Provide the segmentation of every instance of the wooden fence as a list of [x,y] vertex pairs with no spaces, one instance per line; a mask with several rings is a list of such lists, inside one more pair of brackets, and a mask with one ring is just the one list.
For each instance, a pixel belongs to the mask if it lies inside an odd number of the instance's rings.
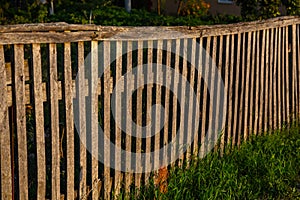
[[[179,158],[187,161],[191,155],[198,155],[206,133],[208,121],[213,117],[209,105],[211,97],[200,72],[191,66],[202,63],[209,70],[208,59],[202,60],[201,47],[210,55],[223,79],[225,88],[224,112],[220,112],[225,120],[222,137],[215,148],[224,149],[225,144],[240,145],[251,133],[260,134],[271,129],[276,129],[300,116],[300,17],[282,17],[263,21],[226,25],[191,27],[106,27],[91,25],[70,25],[62,23],[0,26],[0,153],[1,183],[0,187],[1,199],[95,199],[100,198],[109,199],[121,192],[129,192],[133,186],[138,187],[149,182],[150,173],[137,173],[121,172],[105,166],[88,152],[76,133],[86,134],[90,131],[92,136],[99,139],[92,142],[96,147],[95,152],[103,143],[102,138],[98,138],[97,131],[98,123],[104,130],[104,135],[117,145],[128,151],[141,152],[149,152],[160,148],[174,137],[179,126],[187,126],[187,137],[195,136],[194,141],[185,154]],[[139,65],[152,62],[169,66],[188,80],[200,102],[200,121],[198,127],[195,122],[193,106],[183,98],[186,114],[182,115],[182,105],[178,106],[176,96],[162,85],[146,85],[137,89],[131,104],[126,98],[126,109],[132,112],[132,119],[140,125],[148,125],[150,108],[154,104],[163,104],[166,114],[155,113],[158,118],[164,118],[165,124],[161,132],[156,122],[154,129],[158,134],[151,138],[139,138],[129,137],[116,124],[111,115],[111,94],[117,82],[128,71]],[[78,90],[75,80],[79,67],[84,65],[84,59],[91,52],[91,66],[98,66],[98,51],[115,61],[109,65],[109,60],[103,59],[104,65],[110,66],[110,70],[105,71],[103,77],[92,76],[88,81],[82,72],[77,75],[78,85],[90,84],[92,80],[97,82],[96,94],[87,99],[89,91]],[[77,96],[82,107],[93,110],[89,131],[84,124],[74,127],[73,99]],[[173,78],[158,72],[166,83],[175,91],[180,90],[182,98],[186,96],[184,87]],[[191,63],[177,56],[183,48],[191,49]],[[134,79],[123,90],[124,95],[117,97],[117,102],[121,102],[136,83],[138,79]],[[124,56],[113,57],[123,51],[129,52]],[[109,162],[111,154],[107,151],[104,158]],[[145,168],[152,163],[146,157]],[[132,52],[133,46],[139,46],[138,50]],[[126,123],[130,117],[123,116]],[[144,82],[150,73],[145,73]],[[178,54],[171,53],[173,47]],[[163,51],[160,47],[166,47],[167,51]],[[98,50],[100,42],[103,48]],[[178,161],[172,164],[181,165]],[[188,116],[187,120],[180,116]]]

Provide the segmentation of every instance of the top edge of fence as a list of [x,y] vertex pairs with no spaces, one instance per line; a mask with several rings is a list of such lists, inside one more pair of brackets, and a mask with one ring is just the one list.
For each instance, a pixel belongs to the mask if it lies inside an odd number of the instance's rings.
[[149,40],[172,39],[191,38],[215,36],[235,34],[260,30],[287,26],[295,24],[300,24],[300,16],[284,16],[270,19],[248,22],[242,22],[231,24],[192,26],[146,26],[142,27],[118,26],[82,25],[76,24],[68,24],[64,22],[32,24],[6,25],[0,26],[0,44],[19,44],[42,43],[58,43],[84,41],[97,40],[108,40],[112,41],[117,40]]

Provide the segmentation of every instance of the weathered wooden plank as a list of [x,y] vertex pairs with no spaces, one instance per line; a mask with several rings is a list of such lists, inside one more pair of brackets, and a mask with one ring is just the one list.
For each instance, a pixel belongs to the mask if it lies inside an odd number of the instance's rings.
[[239,92],[240,80],[241,80],[239,76],[240,67],[241,43],[241,34],[238,34],[237,37],[238,37],[237,42],[237,53],[235,69],[236,73],[235,80],[235,92],[234,107],[234,111],[233,116],[234,114],[233,123],[233,141],[232,145],[235,146],[237,143],[237,138],[240,133],[238,131],[238,127],[239,121],[238,114]]
[[286,114],[286,91],[285,78],[286,80],[285,73],[285,39],[286,35],[285,28],[284,26],[282,29],[281,27],[282,32],[282,36],[281,41],[282,41],[281,46],[282,44],[281,51],[281,81],[280,86],[281,84],[282,97],[281,95],[282,101],[282,122],[286,122],[287,117]]
[[1,178],[0,183],[1,181],[0,187],[1,185],[1,194],[0,198],[3,199],[11,199],[13,198],[12,185],[12,175],[11,152],[11,145],[10,134],[8,110],[7,99],[6,75],[5,61],[4,56],[4,49],[2,45],[0,45],[0,105],[1,103],[0,112],[0,160]]
[[278,85],[277,87],[278,83],[277,79],[278,73],[277,63],[278,57],[278,39],[279,29],[277,28],[276,27],[275,32],[274,39],[275,37],[274,47],[274,61],[273,78],[273,83],[274,101],[274,129],[278,128],[279,124],[278,119],[279,119],[278,114],[279,116],[278,109],[278,98],[277,94],[278,90],[277,91]]
[[[185,80],[182,79],[180,83],[181,94],[180,97],[180,126],[179,130],[182,131],[178,133],[179,135],[179,149],[186,148],[185,144],[184,143],[184,138],[186,134],[185,124],[186,110],[186,85],[181,83]],[[182,77],[186,79],[187,79],[187,73],[188,75],[187,66],[187,59],[186,61],[187,55],[187,50],[188,48],[187,43],[187,39],[183,39],[181,42],[180,47],[183,51],[182,58],[183,56],[182,71]],[[179,156],[179,159],[178,166],[181,167],[183,166],[184,158],[184,152],[183,154]]]
[[228,130],[227,143],[230,144],[231,144],[232,136],[232,129],[233,109],[233,94],[234,76],[234,50],[235,36],[233,35],[231,35],[230,46],[231,46],[230,55],[231,59],[230,66],[230,71],[229,86],[229,90],[228,105],[229,103],[228,110]]
[[293,119],[296,119],[297,115],[298,108],[298,104],[297,102],[299,101],[298,96],[299,96],[297,88],[297,80],[298,82],[297,73],[297,51],[296,38],[297,40],[296,33],[297,33],[296,30],[297,26],[296,25],[292,25],[292,42],[291,46],[292,58],[292,71],[293,75],[292,80],[292,115]]
[[250,95],[250,110],[249,115],[250,113],[249,120],[249,134],[252,134],[254,130],[255,126],[255,124],[253,123],[255,120],[255,103],[254,105],[255,97],[255,92],[254,88],[255,80],[255,70],[256,68],[255,63],[256,51],[255,47],[256,43],[256,32],[253,32],[253,37],[251,45],[251,52],[252,56],[251,63],[251,72]]
[[90,103],[91,115],[91,123],[92,153],[91,151],[92,157],[92,167],[91,171],[92,177],[92,198],[95,199],[99,199],[100,195],[99,187],[98,168],[98,151],[99,153],[98,142],[98,93],[97,95],[98,88],[97,90],[98,84],[98,41],[92,41],[91,44],[91,56],[90,85],[90,90],[91,94],[90,95],[91,99]]
[[[245,103],[244,110],[245,108],[244,117],[244,134],[243,138],[245,142],[248,138],[249,134],[249,123],[248,118],[249,120],[249,102],[251,94],[251,92],[249,95],[251,84],[250,86],[251,76],[250,78],[251,70],[251,52],[252,32],[249,32],[247,35],[247,49],[244,45],[244,47],[246,51],[246,60],[245,58],[246,64],[244,65],[246,69],[246,74],[245,81],[246,79],[245,88]],[[250,107],[251,109],[253,108],[251,107]]]
[[58,96],[57,73],[57,55],[56,44],[49,44],[49,60],[50,64],[49,69],[49,80],[50,86],[49,90],[51,91],[50,94],[50,103],[51,125],[51,131],[52,153],[52,178],[51,185],[52,193],[51,198],[56,199],[60,198],[60,165],[59,142],[59,119],[58,100]]
[[[116,84],[121,77],[122,73],[122,56],[119,55],[122,55],[122,43],[121,41],[117,41],[116,44],[116,56],[117,54],[116,61],[116,78],[115,76]],[[120,193],[120,190],[122,186],[121,183],[121,172],[117,170],[115,170],[114,185],[114,194],[117,198]],[[116,122],[115,133],[115,145],[120,148],[121,148],[121,136],[122,138],[121,131],[121,127],[118,126]],[[121,117],[122,113],[122,106],[121,97],[122,96],[118,95],[116,97],[115,109],[118,116],[116,117]],[[115,159],[116,169],[121,168],[121,161],[120,163],[121,157],[121,152],[116,150],[115,155]]]
[[14,61],[15,65],[14,72],[14,85],[15,107],[17,119],[16,122],[16,126],[18,146],[19,178],[19,197],[21,200],[28,199],[28,173],[27,152],[27,148],[26,125],[25,100],[24,94],[25,94],[24,66],[24,45],[14,45]]
[[78,42],[78,72],[77,76],[78,80],[78,87],[76,84],[76,92],[78,100],[78,104],[79,116],[78,115],[79,121],[79,125],[80,143],[80,170],[79,195],[79,199],[81,199],[86,196],[87,190],[86,181],[87,171],[86,145],[86,112],[86,104],[85,97],[86,89],[85,85],[84,54],[84,42]]
[[245,59],[246,43],[246,33],[244,33],[242,39],[241,59],[241,75],[240,92],[239,97],[240,95],[239,102],[239,108],[238,115],[240,119],[238,123],[238,129],[237,133],[238,135],[237,144],[239,147],[241,143],[241,139],[243,131],[242,129],[243,123],[242,125],[243,120],[246,120],[246,118],[243,119],[243,118],[245,111],[244,111],[246,107],[245,106],[245,96],[244,98],[245,92],[245,77],[248,70],[247,64],[246,66],[245,63]]
[[[6,83],[7,85],[12,84],[12,74],[11,63],[5,63],[6,73]],[[24,60],[24,73],[25,81],[31,80],[30,79],[31,77],[30,76],[29,69],[28,60]]]
[[[230,35],[226,35],[226,41],[225,45],[226,49],[224,50],[226,51],[225,58],[225,69],[224,86],[224,95],[226,98],[224,99],[223,116],[224,114],[223,119],[226,124],[226,119],[228,115],[227,110],[228,103],[228,99],[229,93],[228,95],[229,79],[229,74],[230,66],[229,59],[230,45],[229,40],[230,42]],[[228,133],[226,127],[225,127],[222,135],[221,138],[220,149],[221,155],[222,157],[224,153],[225,143],[225,135]],[[228,125],[230,123],[229,121]],[[226,112],[226,116],[225,114]]]
[[[105,139],[104,142],[104,146],[108,146],[109,144],[105,143],[109,141],[110,141],[110,111],[110,77],[111,79],[110,72],[110,42],[108,41],[104,41],[103,44],[103,59],[104,65],[103,63],[104,69],[104,135]],[[110,151],[109,149],[104,149],[104,199],[110,199],[111,188],[110,167],[106,165],[109,163],[111,158]]]
[[37,199],[44,199],[46,195],[46,166],[45,149],[44,126],[43,100],[42,74],[41,53],[40,44],[32,44],[33,67],[33,79],[34,95],[33,93],[34,99],[35,120],[36,128],[36,137],[37,159]]
[[265,133],[267,132],[269,127],[270,121],[270,115],[268,111],[269,107],[270,100],[269,97],[269,78],[270,80],[269,73],[270,69],[269,60],[270,55],[269,54],[269,50],[270,30],[268,30],[270,29],[266,30],[266,34],[265,39],[266,42],[265,47],[265,68],[266,72],[265,81],[265,93],[264,97],[265,101],[264,108],[264,129],[263,129]]
[[[143,43],[142,41],[138,41],[137,48],[138,52],[137,53],[137,80],[135,80],[141,84],[139,85],[143,85],[144,81],[143,70],[142,63],[143,65]],[[139,87],[138,89],[137,87],[137,99],[136,104],[137,102],[136,109],[136,118],[137,126],[143,127],[142,126],[142,112],[143,114],[142,108],[143,100],[142,96],[143,92],[143,87]],[[136,140],[136,149],[137,157],[135,158],[136,162],[136,170],[140,172],[142,169],[140,168],[141,164],[141,160],[142,140],[142,135],[137,135]],[[140,189],[141,183],[141,173],[136,173],[135,176],[135,186]]]
[[[208,90],[207,85],[209,84],[205,82],[203,94],[203,103],[202,107],[201,124],[201,145],[199,154],[200,158],[202,158],[206,155],[207,151],[206,150],[207,146],[206,135],[205,137],[206,131],[206,120],[207,108],[208,94]],[[205,57],[205,65],[202,67],[206,68],[202,71],[204,71],[204,74],[202,74],[202,77],[207,77],[209,73],[209,55],[210,49],[211,37],[208,37],[207,40],[206,49],[207,50],[203,51],[204,55],[199,55]]]
[[269,53],[268,53],[270,57],[269,66],[269,78],[270,76],[269,85],[269,121],[269,125],[270,129],[274,129],[274,114],[273,110],[274,106],[274,99],[273,92],[274,94],[273,81],[274,81],[273,78],[274,59],[274,29],[270,29],[270,46],[268,47],[269,51]]
[[74,175],[74,140],[74,125],[73,102],[73,93],[74,95],[73,88],[72,77],[71,54],[71,44],[69,43],[65,43],[64,46],[64,96],[66,123],[65,128],[66,140],[67,174],[66,181],[68,186],[66,191],[67,197],[68,200],[72,200],[75,198],[74,195],[74,180],[75,182]]
[[281,61],[281,54],[282,48],[281,44],[282,39],[281,28],[279,28],[278,31],[278,54],[277,61],[278,65],[277,78],[277,83],[278,87],[277,88],[278,96],[277,101],[278,99],[278,127],[281,128],[282,122],[282,88],[282,83],[281,78],[282,74]]
[[[300,56],[298,56],[297,55],[298,59],[298,66],[297,64],[298,68],[298,87],[297,85],[298,89],[298,114],[300,120],[300,66],[299,68],[300,64]],[[297,24],[297,39],[298,37],[297,42],[297,49],[298,55],[300,54],[300,24]]]
[[263,131],[263,120],[265,120],[264,111],[265,102],[264,95],[264,86],[266,77],[265,76],[265,55],[265,41],[266,41],[265,37],[266,35],[265,30],[263,30],[262,37],[261,55],[260,66],[260,83],[259,87],[260,92],[259,103],[260,103],[259,108],[259,127],[258,132],[260,135]]
[[289,68],[290,70],[289,61],[290,61],[289,56],[289,36],[288,31],[289,27],[288,26],[284,28],[285,32],[285,41],[284,39],[285,46],[285,50],[284,48],[285,54],[285,60],[284,64],[285,72],[285,78],[286,92],[284,93],[286,98],[286,119],[287,123],[290,123],[290,100],[289,102],[290,94],[290,80],[289,82],[290,77]]
[[[126,118],[126,131],[127,133],[125,141],[126,143],[125,150],[129,152],[131,152],[132,139],[129,134],[130,133],[132,132],[132,101],[129,99],[132,98],[132,92],[134,84],[134,80],[130,79],[126,79],[126,105],[127,109]],[[128,40],[127,45],[127,72],[131,71],[132,69],[132,42]],[[125,191],[126,193],[130,192],[130,186],[132,182],[132,176],[131,172],[127,172],[126,174],[125,172]],[[132,166],[131,165],[132,161],[131,157],[126,156],[127,160],[126,161],[126,166],[127,170],[131,170]]]
[[259,70],[260,64],[260,32],[258,31],[256,35],[257,36],[256,49],[256,66],[255,64],[256,70],[256,74],[255,93],[256,93],[255,98],[255,112],[254,129],[254,134],[257,134],[259,131],[259,95],[260,77],[260,68]]

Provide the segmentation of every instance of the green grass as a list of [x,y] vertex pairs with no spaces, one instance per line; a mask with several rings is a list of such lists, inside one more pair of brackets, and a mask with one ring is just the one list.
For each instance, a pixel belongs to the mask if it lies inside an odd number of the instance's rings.
[[[227,153],[221,158],[218,153],[211,153],[201,160],[197,159],[193,159],[193,164],[189,169],[173,168],[171,170],[168,182],[168,192],[162,195],[152,182],[148,187],[141,189],[138,199],[233,199],[300,199],[300,126],[294,125],[288,129],[287,128],[269,133],[263,136],[251,137],[250,141],[243,143],[240,148],[226,149]],[[136,199],[137,197],[131,194],[129,198]]]

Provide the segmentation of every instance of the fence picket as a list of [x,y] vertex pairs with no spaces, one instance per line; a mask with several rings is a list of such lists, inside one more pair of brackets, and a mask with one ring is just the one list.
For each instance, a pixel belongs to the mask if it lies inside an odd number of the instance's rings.
[[269,49],[269,58],[270,56],[269,65],[269,78],[270,76],[269,85],[269,121],[269,127],[272,129],[274,129],[274,113],[273,109],[274,105],[273,89],[273,77],[274,59],[274,29],[270,29],[270,45],[268,49]]
[[266,34],[264,29],[261,38],[262,36],[262,46],[260,47],[261,49],[261,56],[260,63],[258,69],[260,69],[260,80],[259,89],[260,93],[259,102],[260,103],[259,108],[259,119],[258,134],[260,134],[264,131],[263,128],[263,121],[265,120],[264,115],[264,108],[265,104],[264,97],[264,93],[265,73],[265,62],[264,64],[265,58],[265,38]]

